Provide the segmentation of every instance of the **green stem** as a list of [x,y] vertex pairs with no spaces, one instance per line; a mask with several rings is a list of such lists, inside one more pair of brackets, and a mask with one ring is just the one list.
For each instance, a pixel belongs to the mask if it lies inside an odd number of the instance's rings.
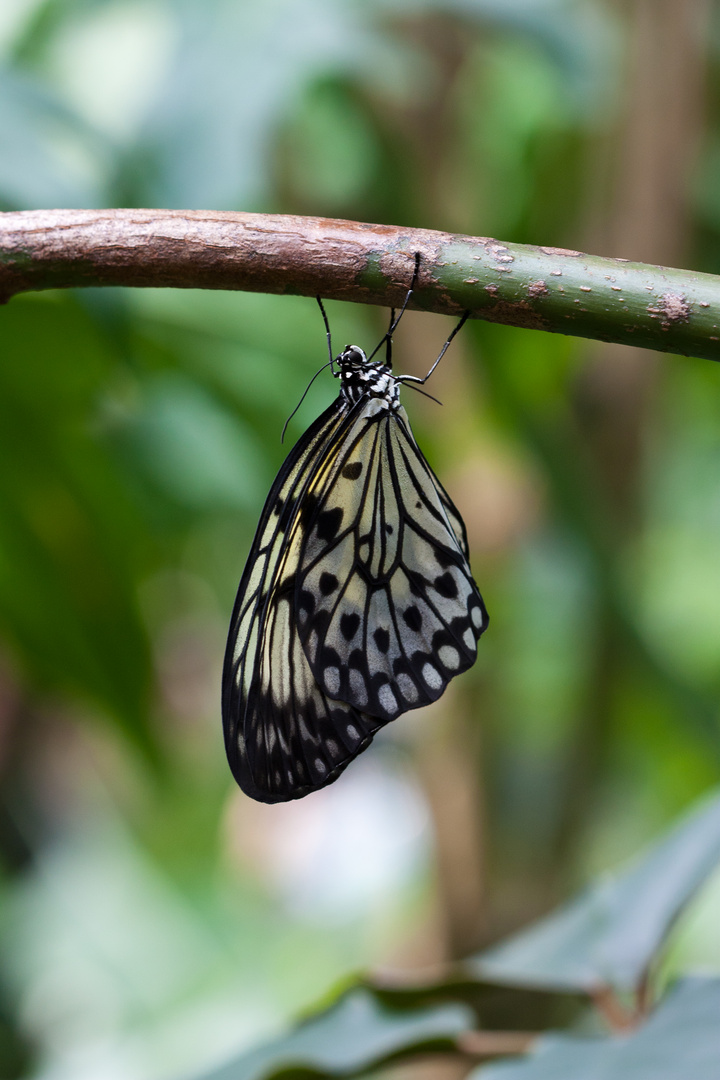
[[558,248],[501,243],[493,239],[317,218],[204,211],[135,210],[54,210],[0,214],[0,301],[24,291],[82,286],[134,286],[229,289],[325,297],[388,306],[401,302],[411,277],[415,253],[422,255],[420,281],[410,306],[451,315],[469,308],[473,318],[711,359],[720,359],[720,276],[598,257]]

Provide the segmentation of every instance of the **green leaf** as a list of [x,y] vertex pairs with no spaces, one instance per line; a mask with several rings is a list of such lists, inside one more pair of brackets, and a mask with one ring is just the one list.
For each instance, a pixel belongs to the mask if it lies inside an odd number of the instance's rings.
[[589,991],[607,985],[629,991],[636,989],[677,915],[720,861],[720,796],[715,792],[624,872],[600,880],[576,900],[506,942],[466,962],[470,970],[481,978],[514,984]]
[[447,1005],[408,1012],[387,1009],[381,1005],[372,993],[363,988],[354,988],[347,992],[328,1010],[302,1023],[283,1038],[241,1056],[214,1072],[205,1076],[204,1080],[259,1080],[267,1078],[301,1076],[352,1076],[378,1066],[399,1055],[403,1056],[420,1051],[450,1049],[459,1034],[473,1027],[473,1011],[461,1005]]
[[720,1072],[720,979],[686,979],[677,985],[646,1024],[632,1035],[602,1039],[584,1039],[559,1035],[542,1039],[531,1056],[521,1061],[497,1063],[471,1073],[471,1080],[716,1080]]

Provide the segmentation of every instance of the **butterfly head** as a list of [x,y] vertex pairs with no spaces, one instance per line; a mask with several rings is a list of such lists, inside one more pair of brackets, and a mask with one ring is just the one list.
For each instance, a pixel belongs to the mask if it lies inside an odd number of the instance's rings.
[[364,397],[384,398],[392,409],[399,405],[399,384],[388,366],[380,361],[370,361],[360,347],[349,344],[336,360],[339,369],[336,374],[341,384],[341,393],[349,403],[354,405]]

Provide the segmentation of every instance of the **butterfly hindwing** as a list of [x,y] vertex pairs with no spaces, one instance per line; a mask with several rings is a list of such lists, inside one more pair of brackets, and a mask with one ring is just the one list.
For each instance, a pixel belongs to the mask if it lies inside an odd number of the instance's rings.
[[325,693],[384,721],[439,698],[451,678],[468,668],[475,661],[477,641],[487,624],[487,615],[467,562],[467,543],[460,516],[414,442],[403,408],[390,411],[381,399],[369,399],[346,434],[344,447],[330,466],[321,496],[306,523],[296,580],[299,631],[314,678]]

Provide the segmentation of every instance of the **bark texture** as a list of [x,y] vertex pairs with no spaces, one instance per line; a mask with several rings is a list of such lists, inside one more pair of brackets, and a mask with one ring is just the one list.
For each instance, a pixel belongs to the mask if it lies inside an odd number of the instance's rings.
[[119,209],[115,210],[48,210],[0,214],[0,302],[24,291],[89,286],[205,288],[313,295],[386,306],[401,303],[412,275],[415,253],[422,256],[420,279],[411,307],[452,315],[469,308],[474,317],[511,325],[623,343],[711,359],[720,359],[720,277],[588,255],[566,249],[502,243],[494,239],[320,218],[223,212]]

